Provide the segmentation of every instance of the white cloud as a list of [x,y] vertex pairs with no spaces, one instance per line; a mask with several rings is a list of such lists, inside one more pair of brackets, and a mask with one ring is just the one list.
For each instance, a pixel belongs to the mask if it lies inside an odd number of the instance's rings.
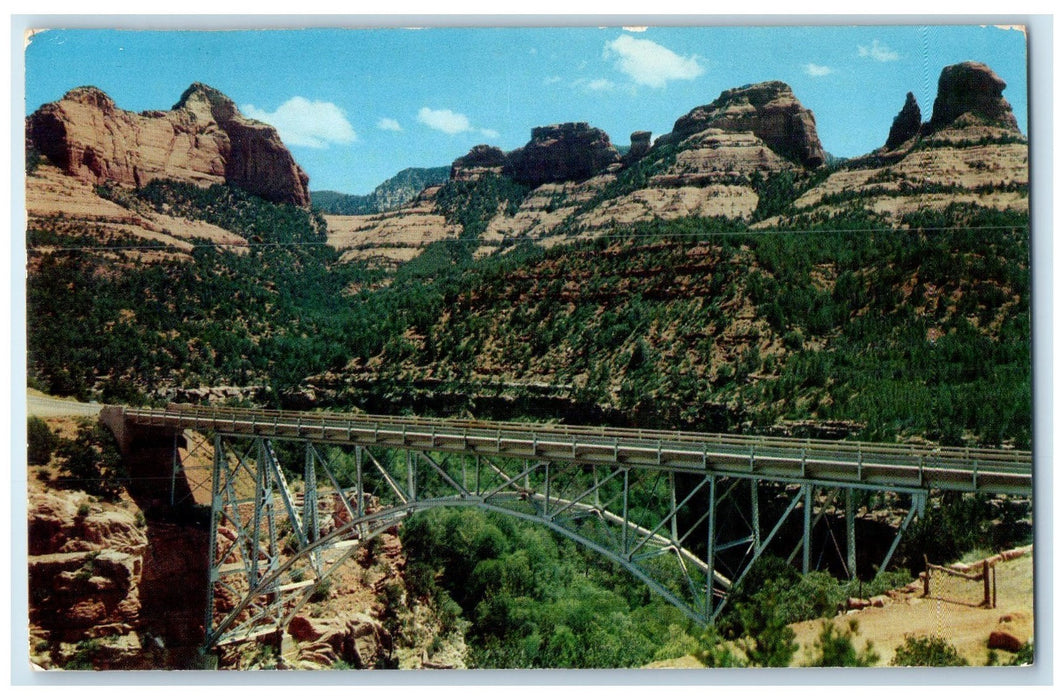
[[813,63],[808,63],[803,65],[803,69],[806,74],[811,77],[822,77],[831,74],[835,70],[828,66],[820,65]]
[[302,146],[314,148],[325,148],[330,144],[351,143],[357,139],[357,135],[341,109],[333,103],[309,100],[296,95],[285,102],[271,113],[250,104],[241,107],[241,112],[248,117],[270,124],[276,128],[287,146]]
[[486,138],[493,139],[498,138],[500,134],[496,131],[492,129],[482,128],[478,131]]
[[448,109],[435,110],[423,106],[418,113],[418,121],[434,129],[450,134],[455,134],[470,131],[472,127],[467,116]]
[[596,79],[588,82],[586,84],[587,89],[594,91],[608,91],[615,88],[615,84],[611,81],[607,79]]
[[392,118],[382,117],[377,121],[377,128],[381,130],[401,132],[402,128],[398,121]]
[[652,87],[664,87],[669,80],[690,80],[703,74],[704,70],[696,56],[683,57],[664,47],[650,40],[637,38],[627,35],[622,35],[605,46],[604,58],[613,60],[616,68],[631,78],[635,83]]
[[549,85],[556,84],[562,82],[562,77],[555,75],[553,76],[549,76],[543,80],[544,85]]
[[871,58],[880,62],[887,62],[899,60],[900,56],[897,52],[884,45],[881,45],[878,40],[874,40],[871,46],[858,45],[858,55],[863,58]]

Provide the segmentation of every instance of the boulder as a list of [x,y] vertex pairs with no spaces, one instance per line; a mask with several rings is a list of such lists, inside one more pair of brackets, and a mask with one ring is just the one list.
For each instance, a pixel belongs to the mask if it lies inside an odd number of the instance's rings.
[[304,615],[296,615],[289,624],[288,632],[300,645],[302,659],[305,650],[308,657],[319,663],[330,663],[333,658],[343,660],[356,668],[373,668],[378,660],[392,656],[392,637],[377,620],[360,613],[354,613],[347,616],[328,618],[314,618]]
[[894,119],[885,145],[886,150],[893,150],[920,133],[921,124],[921,112],[913,92],[908,92],[906,100],[901,110]]
[[1011,612],[1000,617],[997,626],[990,633],[987,644],[989,649],[997,649],[1015,653],[1033,636],[1033,629],[1029,615],[1022,612]]
[[931,132],[947,127],[963,115],[967,114],[990,123],[1018,131],[1018,126],[1010,105],[1002,95],[1007,84],[986,64],[970,61],[945,67],[939,77],[938,89],[929,126]]
[[310,204],[307,174],[298,166],[272,126],[244,117],[229,98],[209,86],[194,82],[170,111],[131,112],[119,109],[110,97],[96,87],[74,88],[58,101],[44,105],[26,119],[26,143],[67,173],[94,184],[111,182],[139,188],[156,179],[172,179],[201,185],[227,183],[270,201],[306,206]]

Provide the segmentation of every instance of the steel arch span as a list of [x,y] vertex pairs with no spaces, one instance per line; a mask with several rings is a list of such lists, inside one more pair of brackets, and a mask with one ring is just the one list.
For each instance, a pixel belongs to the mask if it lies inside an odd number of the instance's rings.
[[[1031,469],[1029,452],[941,450],[883,445],[501,423],[171,407],[167,409],[122,409],[119,418],[141,430],[170,431],[174,442],[173,477],[209,487],[211,514],[208,606],[205,623],[207,647],[276,634],[360,546],[417,512],[443,507],[475,507],[540,524],[614,561],[697,622],[711,623],[763,552],[788,552],[806,572],[815,566],[811,534],[825,516],[845,522],[844,544],[835,547],[842,569],[852,576],[856,567],[855,506],[861,492],[884,491],[900,494],[909,508],[879,568],[887,566],[906,527],[923,509],[930,488],[1029,494]],[[177,436],[186,432],[189,450],[177,450]]]

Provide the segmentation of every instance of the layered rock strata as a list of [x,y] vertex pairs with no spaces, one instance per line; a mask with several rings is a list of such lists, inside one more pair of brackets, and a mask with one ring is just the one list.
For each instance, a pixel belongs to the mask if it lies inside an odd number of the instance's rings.
[[244,117],[229,98],[209,86],[194,82],[170,111],[131,112],[120,109],[108,95],[94,86],[73,89],[57,102],[46,104],[26,119],[27,146],[42,154],[68,174],[97,185],[108,181],[138,188],[160,178],[190,182],[203,186],[225,182],[271,201],[309,207],[308,175],[298,166],[272,126]]

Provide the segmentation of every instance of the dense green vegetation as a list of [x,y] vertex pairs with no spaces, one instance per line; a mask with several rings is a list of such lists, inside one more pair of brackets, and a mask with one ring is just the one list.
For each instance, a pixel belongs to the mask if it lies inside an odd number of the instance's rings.
[[918,637],[910,635],[906,635],[904,643],[896,649],[890,665],[897,666],[930,667],[953,666],[967,666],[967,662],[959,653],[956,648],[945,639],[936,635]]
[[611,668],[640,666],[657,659],[671,658],[689,653],[694,643],[692,623],[668,603],[652,596],[647,588],[593,553],[538,526],[476,510],[460,509],[427,512],[406,522],[401,537],[412,562],[407,571],[407,583],[416,597],[434,602],[438,609],[462,615],[470,624],[466,634],[471,666],[479,668]]
[[[790,421],[849,421],[856,437],[887,441],[918,436],[946,444],[1031,445],[1030,280],[1027,217],[963,206],[907,218],[905,230],[888,229],[874,219],[852,216],[809,224],[810,232],[748,232],[735,222],[695,219],[644,223],[627,229],[630,239],[583,242],[546,251],[526,244],[507,255],[472,261],[471,250],[491,213],[520,201],[523,191],[503,177],[445,186],[437,205],[466,230],[461,240],[434,243],[385,284],[383,272],[340,263],[325,245],[321,219],[293,207],[279,207],[222,187],[198,188],[159,182],[124,198],[224,225],[256,241],[246,253],[201,246],[187,259],[124,267],[121,275],[102,274],[110,263],[81,249],[32,253],[28,292],[30,377],[52,393],[134,401],[148,386],[222,384],[263,387],[263,399],[276,404],[308,376],[379,358],[379,370],[355,378],[376,384],[372,397],[356,383],[326,404],[390,407],[381,397],[402,398],[395,409],[490,412],[482,398],[503,396],[537,416],[539,396],[522,386],[550,387],[549,399],[570,405],[565,418],[665,427],[761,432]],[[431,375],[433,395],[456,397],[441,407],[425,401],[422,382]],[[37,245],[70,243],[40,233],[29,233]]]
[[[117,500],[126,486],[127,472],[114,438],[109,431],[99,423],[85,419],[78,423],[76,436],[72,438],[64,438],[52,431],[46,422],[36,417],[29,417],[28,422],[28,447],[29,465],[49,465],[55,457],[58,472],[52,483],[59,488],[80,490],[106,500]],[[47,479],[48,471],[41,471]]]
[[[440,213],[464,229],[459,240],[434,243],[392,275],[340,260],[325,243],[324,222],[318,213],[271,204],[232,189],[157,182],[138,191],[103,188],[101,193],[129,206],[207,221],[247,237],[244,250],[201,245],[188,252],[162,247],[149,264],[138,259],[129,238],[78,236],[63,226],[29,232],[28,363],[30,381],[51,393],[124,402],[162,400],[155,388],[231,385],[257,388],[251,400],[274,406],[296,405],[310,378],[330,371],[336,383],[315,394],[313,406],[631,425],[735,432],[812,434],[828,423],[853,437],[885,441],[919,439],[951,444],[1031,446],[1030,257],[1027,216],[962,206],[908,216],[900,229],[853,210],[827,218],[801,218],[789,204],[811,182],[782,174],[752,183],[762,197],[756,217],[788,216],[786,230],[751,230],[742,222],[713,219],[654,221],[617,229],[612,237],[544,250],[526,243],[503,255],[474,260],[472,253],[495,211],[514,211],[528,191],[503,177],[446,185],[436,199]],[[898,581],[886,572],[872,582],[847,583],[819,573],[804,576],[768,557],[736,592],[714,630],[699,637],[683,617],[623,572],[543,529],[469,510],[426,514],[408,522],[403,537],[410,556],[407,585],[453,626],[466,621],[471,664],[481,667],[615,667],[639,665],[693,651],[708,665],[783,665],[794,657],[786,624],[829,613],[858,586],[864,596]],[[897,553],[903,563],[927,553],[946,560],[977,546],[1000,547],[1030,538],[1023,504],[960,496],[936,500]],[[87,434],[78,439],[92,451],[60,446],[67,481],[109,497],[120,482],[101,441]],[[866,663],[845,630],[830,629],[820,639],[820,662]],[[47,436],[31,424],[31,447],[46,452]],[[632,187],[654,170],[628,174]]]

